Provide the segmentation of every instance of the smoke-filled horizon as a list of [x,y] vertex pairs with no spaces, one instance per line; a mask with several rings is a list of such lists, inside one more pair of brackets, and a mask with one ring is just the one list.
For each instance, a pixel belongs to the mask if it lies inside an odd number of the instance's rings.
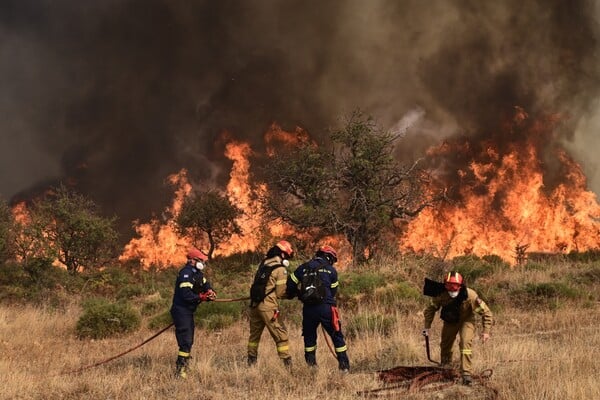
[[407,129],[406,157],[419,157],[427,147],[455,134],[484,138],[496,132],[499,122],[518,105],[531,115],[557,113],[567,117],[553,139],[566,145],[587,173],[591,189],[600,194],[600,173],[596,173],[595,149],[599,148],[600,110],[599,7],[596,1],[416,1],[375,0],[317,1],[277,0],[171,2],[164,0],[111,0],[102,2],[7,0],[0,4],[0,166],[0,198],[21,199],[49,186],[68,181],[126,224],[160,212],[170,199],[171,190],[164,183],[167,176],[185,167],[196,185],[225,185],[231,164],[223,155],[222,131],[236,139],[250,142],[254,149],[261,152],[263,134],[274,121],[290,131],[298,125],[319,139],[355,108],[373,115],[385,129]]

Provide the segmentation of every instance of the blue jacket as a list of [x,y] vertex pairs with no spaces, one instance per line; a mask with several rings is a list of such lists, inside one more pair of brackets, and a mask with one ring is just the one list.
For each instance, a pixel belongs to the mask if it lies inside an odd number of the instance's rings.
[[337,273],[336,269],[325,259],[320,257],[315,257],[315,258],[299,266],[294,272],[295,273],[289,275],[287,282],[287,297],[290,298],[296,297],[299,293],[299,286],[307,268],[313,268],[318,266],[319,277],[324,284],[326,291],[326,295],[323,303],[327,304],[336,305],[336,301],[335,298],[339,284]]
[[179,272],[176,280],[172,307],[182,307],[191,311],[195,311],[200,301],[199,294],[207,291],[212,288],[210,284],[206,279],[201,271],[196,268],[192,263],[187,263]]

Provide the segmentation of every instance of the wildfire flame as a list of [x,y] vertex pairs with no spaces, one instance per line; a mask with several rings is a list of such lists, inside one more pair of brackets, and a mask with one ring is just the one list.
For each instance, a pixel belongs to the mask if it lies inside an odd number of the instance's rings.
[[165,210],[165,215],[169,216],[165,223],[155,219],[147,223],[134,222],[134,229],[139,237],[131,239],[129,243],[125,245],[123,253],[119,257],[119,261],[123,262],[133,259],[139,260],[140,264],[145,268],[153,266],[159,268],[177,265],[183,265],[186,261],[186,249],[192,245],[190,239],[179,235],[176,230],[174,219],[179,214],[185,198],[191,192],[192,187],[187,178],[187,170],[183,169],[177,173],[169,176],[167,181],[176,187],[175,196],[172,205]]
[[[225,156],[233,162],[229,182],[226,188],[226,194],[231,202],[244,212],[236,221],[241,230],[241,234],[232,236],[227,242],[219,243],[215,251],[215,255],[225,255],[256,250],[261,246],[262,233],[266,232],[273,237],[281,238],[294,233],[289,227],[279,221],[266,222],[265,213],[259,200],[268,190],[264,185],[251,185],[250,180],[250,164],[249,157],[254,153],[248,143],[231,140],[225,146]],[[174,221],[181,209],[185,197],[191,193],[192,187],[188,181],[186,169],[169,177],[169,182],[177,187],[172,206],[164,213],[170,217],[164,222],[154,219],[147,223],[136,223],[135,229],[138,236],[130,241],[119,258],[121,262],[133,259],[139,260],[144,268],[152,266],[161,268],[185,263],[185,249],[192,245],[190,239],[177,234]],[[293,142],[305,136],[300,129],[293,133],[285,132],[274,123],[265,136],[266,141]],[[207,242],[204,246],[196,244],[199,248],[208,247]]]
[[[566,253],[600,248],[600,207],[594,193],[587,190],[586,179],[579,165],[562,150],[557,149],[555,154],[561,170],[561,183],[551,188],[547,187],[540,155],[540,144],[551,132],[553,120],[548,123],[535,122],[524,132],[526,139],[511,144],[502,151],[494,142],[485,143],[484,150],[463,169],[457,171],[459,201],[424,210],[409,225],[400,242],[400,250],[434,254],[449,258],[466,254],[485,255],[497,255],[511,263],[519,261],[519,251],[526,249],[530,252],[551,253]],[[454,154],[473,150],[473,145],[467,142],[459,144],[445,143],[430,150],[430,156],[450,157]],[[514,123],[520,125],[528,116],[518,108]]]
[[[513,141],[502,145],[491,139],[481,143],[472,143],[466,140],[443,143],[428,150],[428,157],[437,162],[439,183],[446,187],[453,186],[453,201],[426,209],[406,225],[405,233],[398,238],[400,251],[432,254],[445,258],[469,254],[499,256],[511,263],[519,262],[519,252],[562,253],[600,248],[600,206],[594,193],[588,190],[585,176],[577,163],[562,149],[554,149],[554,157],[559,167],[554,170],[561,182],[557,184],[550,184],[541,159],[542,144],[546,142],[558,118],[530,122],[528,115],[518,107],[504,137],[514,135]],[[251,184],[250,158],[254,152],[248,143],[229,139],[224,155],[234,162],[224,194],[244,212],[237,221],[242,233],[232,237],[225,243],[219,243],[214,255],[227,255],[261,248],[264,237],[295,240],[298,236],[291,227],[279,221],[268,221],[259,199],[267,193],[267,186]],[[178,266],[185,262],[186,249],[193,245],[206,250],[208,243],[191,243],[191,239],[178,234],[174,222],[185,199],[193,191],[185,169],[168,177],[168,182],[175,188],[173,203],[164,211],[161,219],[156,218],[146,223],[134,222],[136,236],[127,244],[119,258],[122,263],[136,258],[144,268]],[[288,133],[274,123],[264,135],[268,155],[273,155],[277,148],[312,142],[308,134],[300,128]],[[346,263],[351,262],[351,250],[346,240],[340,236],[324,238],[320,243],[333,245]],[[25,202],[12,207],[16,220],[22,224],[29,224],[29,218]],[[452,157],[470,160],[460,167],[447,173]],[[309,244],[310,238],[302,237],[298,239]],[[454,179],[454,185],[450,185],[449,175]]]

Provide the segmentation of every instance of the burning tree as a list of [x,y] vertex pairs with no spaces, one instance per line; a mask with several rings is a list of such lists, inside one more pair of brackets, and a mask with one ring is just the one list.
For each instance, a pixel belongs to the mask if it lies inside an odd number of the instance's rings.
[[395,220],[416,215],[434,199],[425,192],[426,174],[417,167],[417,163],[402,166],[394,157],[394,148],[400,136],[380,129],[372,118],[357,111],[351,114],[343,128],[330,134],[332,147],[319,147],[307,141],[292,149],[273,154],[265,170],[270,191],[267,201],[267,208],[275,215],[300,230],[316,232],[321,235],[343,234],[351,245],[355,262],[362,263],[374,255],[384,233],[393,229]]
[[205,235],[208,238],[209,244],[208,256],[211,260],[215,250],[219,243],[228,239],[234,234],[242,234],[241,230],[236,220],[242,214],[241,210],[231,203],[229,198],[214,191],[208,191],[192,196],[186,197],[184,201],[181,209],[175,221],[178,229],[182,234],[190,236],[195,246],[198,247],[204,242]]

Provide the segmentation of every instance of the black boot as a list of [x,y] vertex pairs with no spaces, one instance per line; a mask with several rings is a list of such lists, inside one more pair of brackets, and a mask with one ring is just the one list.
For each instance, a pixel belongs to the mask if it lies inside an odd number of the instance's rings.
[[349,361],[346,351],[337,354],[339,370],[344,373],[348,373],[350,368]]
[[315,367],[317,366],[316,355],[317,354],[313,351],[314,352],[305,352],[305,360],[308,366]]
[[189,357],[179,356],[178,357],[176,363],[176,377],[184,379],[187,378],[188,366]]
[[257,362],[257,356],[252,355],[248,355],[247,360],[248,366],[252,366],[256,364]]
[[292,358],[290,357],[288,358],[282,359],[284,366],[289,369],[292,365]]

